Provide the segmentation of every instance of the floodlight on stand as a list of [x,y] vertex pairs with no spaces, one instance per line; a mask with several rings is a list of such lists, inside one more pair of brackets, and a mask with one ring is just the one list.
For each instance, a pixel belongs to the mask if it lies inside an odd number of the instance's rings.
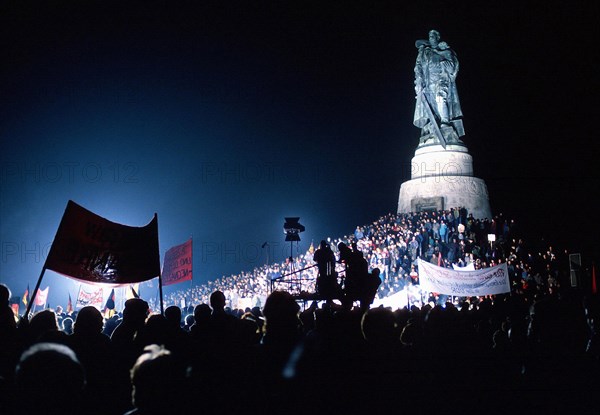
[[286,217],[283,227],[284,234],[286,235],[285,241],[296,242],[300,241],[300,233],[305,231],[305,227],[299,223],[299,217]]
[[299,223],[299,217],[286,217],[283,227],[284,234],[286,235],[285,241],[290,243],[289,271],[289,275],[295,274],[295,271],[293,255],[293,243],[296,242],[297,246],[300,239],[299,234],[305,231],[305,227]]

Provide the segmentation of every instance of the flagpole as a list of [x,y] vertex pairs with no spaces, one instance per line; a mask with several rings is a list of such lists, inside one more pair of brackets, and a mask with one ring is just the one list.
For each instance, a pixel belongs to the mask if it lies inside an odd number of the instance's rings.
[[33,302],[35,302],[37,293],[41,284],[46,268],[46,264],[45,263],[43,267],[32,295],[31,298],[33,298],[33,301],[29,301],[25,314],[25,318],[28,320],[29,313],[31,309],[32,303]]
[[159,272],[159,288],[160,300],[160,304],[161,314],[164,314],[163,296],[162,279],[162,272],[163,271]]
[[[52,249],[60,228],[63,223],[69,204],[68,202],[66,207],[54,237],[50,250],[44,262],[44,265],[41,272],[34,290],[32,298],[35,300],[35,297],[40,286],[42,280],[45,273],[48,259],[52,253]],[[28,321],[29,312],[31,308],[31,302],[29,302],[25,315],[25,317]]]
[[[159,261],[159,283],[160,303],[161,315],[164,315],[163,294],[162,283],[162,269],[160,266],[160,255],[158,259]],[[159,243],[158,240],[158,222],[157,225],[157,244]],[[157,213],[155,213],[155,217],[157,220]],[[159,248],[157,245],[157,252],[160,252],[158,248]]]
[[[192,276],[190,279],[190,287],[188,292],[188,296],[190,297],[191,300],[191,296],[193,285],[193,268],[194,270],[193,261],[194,256],[193,253],[193,235],[191,235],[190,238],[190,253],[192,260]],[[186,297],[185,302],[186,310],[188,306],[188,302]]]
[[77,305],[79,301],[81,290],[82,285],[80,283],[78,293],[75,304],[74,309],[74,311],[77,307]]
[[159,300],[160,291],[158,288],[157,291],[156,297],[157,303],[161,300]]

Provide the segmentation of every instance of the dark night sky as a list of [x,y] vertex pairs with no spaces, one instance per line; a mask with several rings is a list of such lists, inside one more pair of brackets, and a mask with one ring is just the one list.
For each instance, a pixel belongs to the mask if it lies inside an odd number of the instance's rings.
[[396,209],[399,188],[418,142],[419,130],[411,125],[414,108],[413,69],[416,52],[414,42],[434,27],[458,54],[461,66],[457,82],[466,132],[464,139],[474,160],[475,174],[487,182],[493,212],[516,218],[534,239],[546,238],[588,253],[596,252],[597,208],[593,201],[598,192],[597,151],[599,5],[593,2],[498,2],[320,2],[127,2],[107,1],[47,3],[9,1],[1,9],[0,133],[2,166],[0,220],[2,251],[0,279],[20,295],[27,283],[34,285],[68,199],[114,221],[141,227],[158,212],[161,253],[193,236],[195,279],[200,282],[265,263],[264,241],[271,242],[271,258],[282,259],[287,252],[281,228],[284,216],[300,216],[307,230],[302,236],[301,250],[327,236],[341,236]]

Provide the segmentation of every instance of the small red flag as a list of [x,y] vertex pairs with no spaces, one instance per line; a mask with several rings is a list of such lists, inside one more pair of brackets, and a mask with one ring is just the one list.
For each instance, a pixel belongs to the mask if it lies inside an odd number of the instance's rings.
[[68,297],[68,301],[66,310],[67,314],[69,314],[73,312],[73,306],[71,297],[69,292]]
[[34,303],[37,306],[43,306],[46,304],[49,290],[49,287],[45,287],[47,288],[43,290],[39,289],[36,295],[36,297]]

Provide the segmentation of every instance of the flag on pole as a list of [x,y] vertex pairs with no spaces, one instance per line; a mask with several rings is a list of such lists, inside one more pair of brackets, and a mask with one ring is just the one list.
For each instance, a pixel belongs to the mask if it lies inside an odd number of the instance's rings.
[[69,314],[73,312],[73,306],[71,297],[69,292],[68,296],[68,300],[67,304],[66,313]]
[[45,289],[43,290],[39,289],[35,298],[34,303],[37,306],[43,306],[46,304],[49,290],[49,286]]
[[189,239],[187,242],[173,247],[168,250],[165,255],[162,274],[162,282],[163,286],[174,284],[186,281],[192,280],[192,239]]
[[105,313],[106,311],[107,310],[114,310],[115,308],[115,293],[114,288],[113,288],[106,302],[105,307]]
[[14,315],[17,316],[19,315],[19,305],[21,301],[21,297],[17,295],[18,296],[14,296],[9,299],[10,306],[13,311]]
[[28,284],[26,289],[23,295],[22,300],[23,304],[26,306],[28,305],[29,301],[29,284]]
[[115,312],[115,292],[114,288],[113,288],[106,302],[104,309],[104,317],[107,319],[113,316]]
[[82,308],[86,306],[93,306],[100,310],[101,310],[103,303],[103,288],[99,287],[90,291],[87,290],[81,287],[76,302],[75,308],[77,309]]
[[160,268],[158,241],[158,227],[156,214],[148,225],[141,227],[133,227],[112,222],[80,206],[73,201],[69,201],[46,260],[46,268],[72,278],[88,282],[122,284],[142,282],[159,276]]
[[139,284],[133,284],[128,287],[125,295],[126,299],[139,298],[140,298],[138,293],[139,291]]

